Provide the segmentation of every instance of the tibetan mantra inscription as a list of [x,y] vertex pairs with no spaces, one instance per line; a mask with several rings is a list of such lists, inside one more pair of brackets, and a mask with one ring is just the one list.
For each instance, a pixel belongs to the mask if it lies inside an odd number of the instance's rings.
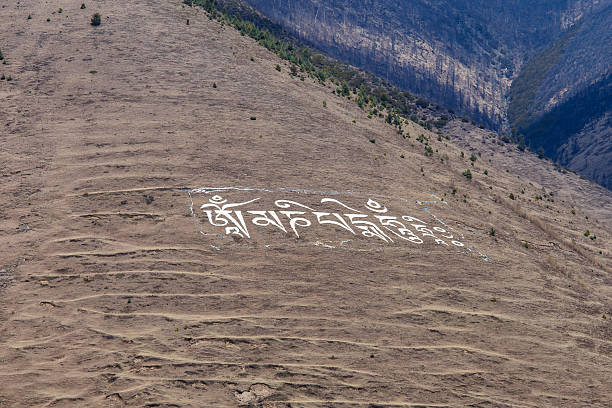
[[[393,212],[377,199],[358,197],[354,195],[348,195],[340,199],[327,196],[321,193],[291,193],[292,199],[280,198],[278,192],[260,189],[202,188],[190,191],[192,214],[200,223],[204,235],[233,236],[239,239],[252,239],[255,234],[270,234],[274,232],[299,238],[307,237],[315,239],[325,238],[332,234],[346,238],[374,240],[380,243],[403,243],[419,245],[429,242],[450,247],[465,247],[448,225],[429,225],[424,219],[426,214],[415,216]],[[433,224],[440,224],[436,219]],[[290,195],[282,192],[284,197]]]

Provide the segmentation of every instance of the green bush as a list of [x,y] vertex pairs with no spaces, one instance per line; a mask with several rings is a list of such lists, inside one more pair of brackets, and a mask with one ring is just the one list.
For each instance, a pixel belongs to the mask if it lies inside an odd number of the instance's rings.
[[0,48],[0,60],[3,60],[4,58],[3,54]]
[[279,72],[281,72],[281,67],[278,63],[275,67],[275,69]]
[[417,106],[421,107],[422,108],[427,108],[429,105],[429,101],[423,98],[418,98],[416,102]]
[[543,147],[541,145],[537,150],[538,157],[539,159],[543,159],[545,155],[545,151]]
[[467,178],[465,179],[471,180],[472,178],[472,174],[470,170],[469,169],[465,171],[461,174]]
[[513,193],[511,193],[510,192],[509,197],[511,200],[515,200],[515,197]]
[[101,15],[98,13],[96,13],[92,15],[91,20],[91,25],[94,26],[99,26],[101,23]]
[[83,2],[80,7],[80,9],[86,9],[86,6]]

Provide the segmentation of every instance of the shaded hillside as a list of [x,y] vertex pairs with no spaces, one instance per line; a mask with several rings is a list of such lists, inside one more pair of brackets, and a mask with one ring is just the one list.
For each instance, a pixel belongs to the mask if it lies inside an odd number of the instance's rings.
[[556,106],[549,112],[545,114],[524,130],[526,142],[533,147],[542,146],[547,156],[564,165],[581,173],[608,188],[612,188],[612,140],[610,136],[609,117],[612,104],[612,73],[601,80],[581,90],[568,100]]
[[345,61],[368,70],[402,87],[423,95],[445,106],[469,114],[478,120],[498,126],[504,121],[506,114],[505,96],[513,77],[521,66],[525,58],[557,37],[563,30],[588,13],[601,7],[601,2],[583,1],[517,1],[513,2],[464,0],[460,1],[371,1],[358,4],[342,0],[324,1],[314,0],[296,1],[249,0],[247,1],[272,19],[323,50]]
[[[0,209],[0,407],[292,407],[319,408],[441,406],[609,407],[609,374],[612,369],[612,281],[610,211],[612,193],[499,140],[495,134],[453,118],[438,132],[393,114],[390,106],[381,117],[359,107],[357,93],[338,92],[338,84],[292,71],[293,64],[204,10],[173,1],[144,0],[130,4],[107,0],[65,5],[61,14],[54,3],[26,0],[0,7],[0,44],[12,82],[0,81]],[[102,13],[100,27],[89,22],[93,13]]]
[[510,92],[509,116],[515,137],[535,149],[542,147],[548,156],[609,188],[612,187],[612,142],[606,125],[610,123],[606,118],[612,110],[612,72],[609,65],[612,58],[612,5],[587,18],[579,25],[569,31],[553,44],[530,60],[513,83]]

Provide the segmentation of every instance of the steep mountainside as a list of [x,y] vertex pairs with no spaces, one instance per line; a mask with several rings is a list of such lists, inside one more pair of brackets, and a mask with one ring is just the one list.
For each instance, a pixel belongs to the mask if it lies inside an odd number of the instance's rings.
[[499,126],[506,117],[505,96],[512,79],[526,58],[551,41],[585,14],[601,7],[600,1],[533,0],[505,1],[474,0],[406,1],[375,1],[355,2],[344,0],[246,0],[253,6],[298,35],[331,54],[383,77],[400,86],[428,97],[449,108],[468,113],[482,121]]
[[[612,159],[605,130],[591,134],[591,129],[602,129],[603,115],[611,110],[609,82],[612,53],[612,1],[490,1],[472,0],[450,1],[378,1],[354,2],[343,0],[245,0],[251,5],[301,38],[334,56],[378,75],[401,87],[425,96],[446,107],[464,113],[505,133],[512,131],[515,140],[536,150],[542,147],[548,157],[610,188],[612,184]],[[565,117],[567,112],[574,113],[571,122]]]
[[[389,120],[389,110],[374,116],[360,106],[357,92],[337,92],[338,84],[291,72],[294,66],[227,23],[178,0],[111,1],[61,2],[62,8],[43,0],[23,0],[0,7],[0,45],[7,62],[0,67],[13,80],[0,83],[0,408],[97,407],[190,407],[341,408],[438,406],[451,407],[609,407],[612,354],[612,193],[498,139],[495,134],[461,119],[450,119],[439,135],[408,119]],[[89,24],[94,12],[102,13],[100,27]]]
[[533,149],[543,147],[548,156],[609,188],[612,188],[612,141],[609,117],[612,113],[612,28],[612,4],[587,18],[529,61],[513,83],[510,92],[509,117],[515,135]]

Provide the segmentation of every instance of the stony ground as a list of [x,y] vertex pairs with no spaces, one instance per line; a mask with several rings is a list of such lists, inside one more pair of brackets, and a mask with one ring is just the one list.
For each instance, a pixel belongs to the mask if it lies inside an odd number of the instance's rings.
[[[176,1],[143,1],[128,5],[110,1],[91,2],[84,11],[76,1],[1,3],[0,46],[8,62],[0,68],[12,81],[0,81],[0,209],[0,407],[165,406],[363,407],[374,406],[609,407],[612,363],[611,193],[573,175],[555,171],[551,164],[500,145],[478,130],[451,123],[449,141],[410,124],[411,139],[403,139],[381,119],[370,119],[351,102],[333,95],[328,87],[290,76],[288,67],[249,39]],[[290,200],[321,212],[327,197],[351,207],[337,210],[367,212],[368,199],[387,206],[391,215],[410,215],[458,239],[464,246],[440,244],[425,236],[421,245],[396,238],[392,242],[326,224],[296,225],[297,237],[284,217],[285,229],[250,225],[251,238],[227,235],[224,227],[212,227],[200,207],[218,195],[234,203],[260,198],[244,210],[278,210],[275,200]],[[201,187],[247,186],[254,190],[189,191]],[[101,11],[102,26],[89,26],[90,15]],[[429,139],[434,154],[427,157],[419,135]],[[471,181],[461,174],[470,168]]]

